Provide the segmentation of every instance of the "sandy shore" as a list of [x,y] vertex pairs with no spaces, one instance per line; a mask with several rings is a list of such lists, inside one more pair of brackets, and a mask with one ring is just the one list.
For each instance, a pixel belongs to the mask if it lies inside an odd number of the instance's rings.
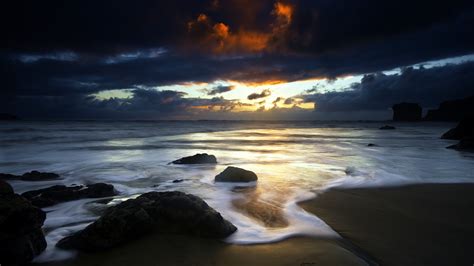
[[381,265],[473,265],[474,261],[474,184],[426,184],[387,188],[349,189],[332,189],[321,194],[315,199],[302,203],[301,206],[321,218],[336,231],[369,254]]
[[233,245],[214,240],[179,236],[151,236],[109,251],[93,254],[80,254],[73,260],[51,263],[46,265],[224,265],[367,265],[367,262],[374,261],[383,265],[473,265],[474,258],[474,184],[428,184],[388,188],[352,189],[332,189],[319,194],[317,198],[300,204],[303,208],[317,215],[345,238],[341,241],[332,239],[318,239],[307,237],[296,237],[276,243],[253,245]]

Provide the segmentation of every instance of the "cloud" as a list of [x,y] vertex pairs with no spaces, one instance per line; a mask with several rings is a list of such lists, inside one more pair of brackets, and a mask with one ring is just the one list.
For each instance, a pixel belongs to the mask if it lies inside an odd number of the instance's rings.
[[227,86],[222,85],[215,87],[208,91],[207,94],[208,95],[214,95],[223,93],[228,92],[234,89],[236,87],[232,86]]
[[267,97],[271,95],[271,91],[268,89],[263,90],[261,93],[253,93],[247,96],[248,101],[249,100],[253,100]]
[[440,102],[451,99],[456,99],[466,97],[474,94],[474,79],[472,78],[474,74],[474,62],[467,62],[467,63],[456,65],[449,65],[440,67],[415,69],[411,67],[406,68],[399,74],[386,74],[380,73],[368,74],[364,76],[360,83],[355,83],[341,92],[332,92],[311,94],[304,96],[306,101],[316,102],[316,112],[322,111],[341,112],[345,112],[367,110],[388,110],[393,104],[401,102],[413,102],[420,103],[423,107],[428,108],[436,107]]

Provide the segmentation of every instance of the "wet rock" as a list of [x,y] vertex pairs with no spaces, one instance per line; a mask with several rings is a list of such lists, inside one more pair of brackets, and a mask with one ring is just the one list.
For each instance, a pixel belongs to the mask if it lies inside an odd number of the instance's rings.
[[206,153],[201,153],[203,154],[196,154],[192,156],[184,157],[180,159],[176,160],[171,163],[175,164],[216,164],[217,162],[216,158],[214,155],[210,155]]
[[393,120],[396,121],[420,121],[422,118],[422,109],[420,105],[416,103],[404,103],[406,102],[402,103],[396,104],[392,106],[393,114]]
[[222,172],[215,177],[215,181],[218,182],[249,182],[256,181],[258,178],[256,174],[254,172],[246,170],[241,168],[230,166],[229,166]]
[[381,130],[392,130],[396,129],[394,126],[386,125],[379,128]]
[[367,147],[377,147],[378,145],[371,143],[367,144]]
[[474,138],[464,138],[466,139],[461,139],[458,144],[452,145],[447,147],[448,149],[452,149],[466,151],[474,151]]
[[443,139],[447,139],[460,140],[464,138],[467,138],[474,137],[474,115],[473,117],[469,117],[465,118],[454,128],[443,134],[441,138]]
[[41,253],[46,247],[46,241],[41,228],[47,215],[42,210],[34,206],[27,200],[19,195],[14,193],[10,185],[4,181],[0,181],[0,265],[21,265],[30,262],[33,258]]
[[86,198],[96,198],[107,197],[116,195],[113,185],[102,183],[98,183],[85,186],[81,185],[77,186],[71,186],[57,185],[42,189],[30,191],[23,193],[22,196],[31,201],[34,206],[41,207],[45,207],[54,205],[63,202],[81,199]]
[[426,116],[425,116],[424,120],[431,121],[460,121],[464,118],[470,116],[474,116],[474,95],[466,98],[442,102],[438,109],[430,110],[428,111]]
[[99,219],[82,230],[59,241],[57,246],[64,249],[77,249],[87,251],[99,251],[120,245],[149,234],[183,234],[215,238],[225,238],[238,229],[225,219],[216,211],[210,207],[203,200],[196,196],[176,191],[172,192],[151,192],[143,194],[135,199],[131,199],[109,208]]
[[172,181],[174,183],[180,183],[184,181],[184,179],[177,179]]
[[31,171],[20,176],[18,175],[14,175],[10,174],[0,173],[0,179],[14,179],[26,181],[39,181],[54,180],[59,178],[59,175],[54,173],[41,172],[37,171]]

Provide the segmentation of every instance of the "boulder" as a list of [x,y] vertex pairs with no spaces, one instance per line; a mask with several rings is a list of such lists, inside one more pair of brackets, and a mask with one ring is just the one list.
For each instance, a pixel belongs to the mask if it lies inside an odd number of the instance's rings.
[[386,125],[379,128],[381,130],[391,130],[396,129],[394,126]]
[[21,265],[30,262],[33,258],[41,253],[46,247],[46,241],[41,228],[47,215],[42,210],[34,206],[27,200],[19,195],[14,193],[10,185],[4,181],[0,181],[0,265]]
[[452,145],[447,147],[448,149],[452,149],[466,151],[474,151],[474,137],[470,137],[472,138],[465,138],[460,140],[458,144]]
[[467,117],[462,120],[455,128],[451,129],[442,135],[441,139],[447,139],[460,140],[464,138],[473,137],[474,137],[474,116],[470,117]]
[[57,185],[42,189],[30,191],[23,193],[22,196],[31,201],[33,205],[41,208],[54,205],[63,202],[81,199],[86,198],[96,198],[107,197],[116,195],[113,185],[102,183],[97,183],[84,186],[83,185],[73,186],[68,187],[63,185]]
[[54,173],[41,172],[37,171],[33,171],[25,173],[22,176],[10,174],[0,173],[0,179],[14,179],[26,181],[39,181],[54,180],[59,178],[59,175]]
[[256,174],[254,172],[246,170],[241,168],[230,166],[229,166],[222,172],[216,176],[215,177],[215,181],[218,182],[249,182],[256,181],[258,178]]
[[146,193],[134,199],[130,199],[106,210],[104,214],[96,221],[88,226],[83,230],[75,233],[59,241],[56,246],[65,249],[77,249],[85,251],[99,251],[121,245],[148,234],[183,234],[215,238],[225,238],[237,230],[235,226],[226,220],[222,216],[199,197],[176,191],[172,192],[152,192]]
[[474,116],[474,96],[472,96],[462,99],[446,101],[441,103],[438,109],[429,110],[425,116],[424,120],[431,121],[460,121],[464,118],[470,116]]
[[374,147],[378,146],[378,145],[371,143],[370,143],[366,145],[368,146],[366,147]]
[[214,155],[210,155],[206,153],[201,153],[203,154],[196,154],[192,156],[184,157],[180,159],[176,160],[171,163],[175,164],[216,164],[217,162],[216,158]]
[[396,104],[392,106],[393,114],[393,120],[396,121],[420,121],[422,118],[422,109],[420,105],[416,103],[407,103],[406,102],[402,103]]

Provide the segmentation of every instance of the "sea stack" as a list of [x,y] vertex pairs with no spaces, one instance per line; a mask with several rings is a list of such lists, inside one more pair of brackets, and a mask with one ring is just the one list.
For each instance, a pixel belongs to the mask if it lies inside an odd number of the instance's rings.
[[420,105],[416,103],[408,103],[404,102],[402,103],[396,104],[392,106],[393,114],[393,121],[420,121],[422,118],[422,109]]
[[438,109],[429,110],[425,116],[424,120],[431,121],[460,121],[464,118],[471,116],[474,116],[474,95],[469,97],[455,100],[445,101],[441,103]]

